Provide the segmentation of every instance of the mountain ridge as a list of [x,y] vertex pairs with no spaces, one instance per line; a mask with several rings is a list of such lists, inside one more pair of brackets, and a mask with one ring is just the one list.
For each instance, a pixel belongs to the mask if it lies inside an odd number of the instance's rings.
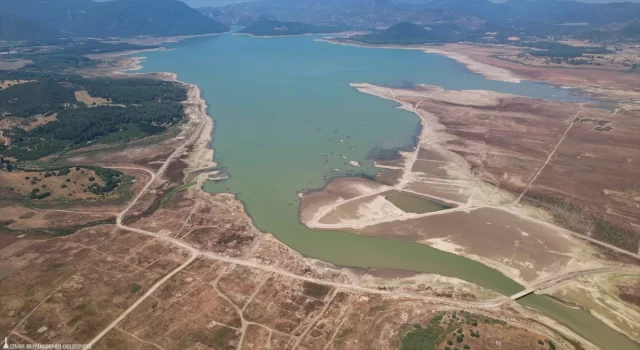
[[95,2],[91,0],[0,0],[0,6],[5,14],[14,18],[19,18],[29,23],[36,23],[41,26],[60,36],[111,37],[122,37],[146,35],[157,36],[172,36],[216,33],[228,31],[229,27],[207,17],[180,1],[176,0],[115,0],[104,2]]

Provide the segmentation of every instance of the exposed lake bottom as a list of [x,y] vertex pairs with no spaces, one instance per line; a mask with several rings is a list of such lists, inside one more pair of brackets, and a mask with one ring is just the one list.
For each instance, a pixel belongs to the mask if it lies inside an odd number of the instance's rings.
[[[407,50],[378,50],[334,45],[314,41],[314,37],[296,37],[263,39],[244,36],[221,35],[186,40],[171,46],[176,50],[145,53],[144,71],[166,71],[178,73],[180,80],[199,85],[215,123],[214,141],[215,159],[229,174],[227,181],[205,183],[205,190],[212,192],[228,192],[237,195],[258,228],[273,234],[286,244],[304,255],[344,266],[368,268],[388,268],[445,275],[460,278],[505,295],[511,295],[523,289],[521,285],[495,270],[474,261],[420,244],[360,236],[344,232],[311,230],[298,221],[298,193],[307,189],[320,188],[335,176],[375,176],[377,171],[370,156],[372,151],[412,148],[420,125],[415,115],[394,108],[394,103],[359,93],[348,85],[353,82],[365,82],[393,86],[407,81],[441,86],[448,89],[484,89],[550,99],[575,100],[569,91],[538,83],[511,84],[487,80],[454,61],[440,56]],[[545,309],[557,307],[540,302],[537,308],[573,328],[563,312],[549,312]],[[410,210],[431,210],[405,197],[402,201]],[[582,335],[598,345],[600,340]]]

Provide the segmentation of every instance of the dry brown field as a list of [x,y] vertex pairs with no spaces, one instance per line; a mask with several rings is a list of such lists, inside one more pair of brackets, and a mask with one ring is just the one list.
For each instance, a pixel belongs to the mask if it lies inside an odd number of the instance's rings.
[[[388,89],[363,85],[358,87],[361,91],[400,101],[407,110],[416,110],[423,120],[423,138],[436,141],[424,141],[418,154],[406,189],[426,195],[464,203],[472,201],[482,189],[482,183],[491,185],[500,189],[475,205],[506,205],[523,203],[544,209],[556,224],[637,254],[640,249],[640,176],[640,168],[636,160],[640,159],[640,121],[637,111],[593,108],[582,104],[534,99],[485,91],[444,91],[436,87],[418,86],[413,89],[393,89],[393,97],[387,94]],[[452,161],[461,156],[464,164],[468,164],[470,172],[465,172],[463,164]]]
[[62,175],[58,176],[59,170],[49,172],[57,175],[45,177],[46,172],[38,172],[16,171],[10,172],[4,171],[0,171],[0,182],[2,186],[0,193],[7,192],[9,196],[15,195],[27,198],[33,190],[37,190],[36,196],[48,192],[52,195],[50,197],[34,201],[42,201],[46,202],[60,200],[96,200],[101,197],[93,193],[87,189],[91,184],[96,183],[101,186],[104,186],[104,181],[96,175],[94,170],[83,168],[77,168],[71,167],[69,175]]
[[626,72],[600,69],[580,69],[565,67],[552,68],[545,66],[528,65],[499,58],[499,56],[512,56],[521,53],[520,49],[507,46],[493,45],[447,44],[442,47],[445,51],[460,53],[470,57],[479,62],[496,67],[507,69],[524,79],[551,83],[565,86],[582,87],[592,86],[615,90],[623,90],[640,91],[640,76]]

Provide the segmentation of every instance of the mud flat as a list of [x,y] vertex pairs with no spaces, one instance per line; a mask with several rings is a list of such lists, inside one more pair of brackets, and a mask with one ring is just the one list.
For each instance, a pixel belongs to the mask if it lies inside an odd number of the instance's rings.
[[[346,149],[335,152],[333,144],[340,140],[350,140],[346,136],[356,137],[356,133],[338,130],[341,120],[346,118],[334,111],[323,110],[322,124],[313,117],[305,122],[300,113],[315,112],[313,94],[302,94],[311,91],[335,92],[331,89],[319,89],[317,77],[303,75],[304,79],[296,79],[294,84],[283,84],[292,101],[306,101],[305,105],[291,113],[282,110],[282,101],[256,92],[271,91],[264,84],[273,87],[271,76],[261,76],[248,65],[245,72],[255,84],[244,84],[243,75],[235,71],[230,81],[223,71],[216,71],[217,78],[210,81],[192,73],[190,81],[202,83],[204,91],[215,93],[215,109],[220,116],[217,124],[220,129],[216,140],[217,160],[230,170],[231,177],[225,182],[205,185],[208,191],[235,193],[244,203],[254,222],[262,229],[274,233],[291,247],[307,256],[317,257],[339,264],[372,267],[395,267],[410,270],[423,270],[435,266],[440,274],[452,274],[500,290],[507,290],[507,281],[494,279],[496,270],[484,269],[482,265],[430,247],[421,247],[416,244],[351,235],[336,231],[313,231],[287,221],[288,214],[297,213],[295,194],[305,188],[321,187],[324,174],[322,165],[331,154],[344,155],[347,150],[355,151],[353,145],[339,144]],[[428,143],[423,147],[417,147],[415,152],[408,151],[399,170],[410,169],[385,186],[392,189],[397,185],[429,185],[428,189],[442,196],[427,194],[438,199],[448,195],[455,197],[454,204],[463,205],[509,198],[509,192],[492,185],[476,182],[475,168],[466,161],[464,156]],[[437,115],[422,110],[421,106],[406,102],[401,107],[408,111],[418,110],[425,125],[437,126]],[[227,93],[234,91],[232,81],[242,86],[243,96],[250,95],[256,99],[252,105],[241,104]],[[274,134],[270,132],[275,121],[280,125],[299,127],[304,124],[307,133],[290,132]],[[350,194],[347,200],[339,193],[334,197],[339,201],[356,201],[386,188],[379,184],[373,191]],[[492,113],[496,108],[496,98],[485,101],[479,98],[470,100],[474,106],[463,108],[484,108]],[[191,239],[203,248],[213,248],[206,239],[208,231],[196,231]],[[355,129],[366,128],[366,124],[379,117],[373,107]],[[305,145],[312,145],[321,151],[313,153],[291,146],[300,143],[300,135],[304,135]],[[320,191],[318,195],[321,204],[314,207],[331,210],[331,196],[326,196]],[[371,163],[358,156],[348,157],[362,163],[364,175],[370,175]],[[237,122],[248,116],[261,116],[257,118],[243,119],[260,131],[258,135],[246,129],[247,124]],[[283,42],[300,40],[304,38],[288,38],[274,41],[269,50],[276,50]],[[306,220],[315,219],[311,204],[301,211]],[[331,96],[333,104],[342,106],[341,93]],[[451,104],[450,94],[444,93],[439,104]],[[287,71],[296,77],[300,77],[294,66],[287,64]],[[401,113],[395,113],[394,125],[403,122]],[[440,134],[443,140],[455,142],[455,136]],[[410,92],[416,98],[428,100],[421,92]],[[215,237],[223,241],[238,241],[233,237]],[[418,159],[423,163],[438,163],[431,166],[426,165],[414,166]],[[260,40],[246,37],[233,37],[233,40]],[[438,96],[440,92],[423,87],[425,91]],[[386,89],[391,99],[397,90]],[[434,135],[438,136],[437,130],[423,127]],[[369,101],[377,107],[391,106]],[[217,43],[226,44],[228,38],[221,38]],[[338,168],[329,161],[325,168]],[[305,172],[292,171],[292,164]],[[354,97],[345,92],[351,105]],[[446,156],[443,160],[433,161],[442,154]],[[326,94],[319,99],[326,105]],[[344,159],[331,158],[340,162],[344,167]],[[414,168],[421,170],[406,176]],[[212,55],[211,60],[218,62],[219,58]],[[271,111],[268,118],[263,117],[266,111]],[[374,134],[377,139],[383,139],[383,135]],[[213,67],[212,62],[208,59],[206,64]],[[321,134],[329,126],[329,133]],[[426,150],[423,157],[418,150]],[[300,179],[292,174],[305,176]],[[366,144],[367,140],[357,140]],[[163,53],[174,56],[172,52]]]
[[[423,128],[420,143],[411,174],[405,176],[406,188],[428,195],[447,198],[472,205],[510,205],[513,210],[527,212],[537,218],[557,223],[565,228],[587,235],[635,254],[640,248],[639,222],[640,210],[636,200],[638,184],[636,175],[640,170],[633,160],[640,157],[639,119],[633,117],[635,112],[624,110],[609,111],[587,107],[582,104],[534,99],[486,91],[451,91],[429,86],[417,86],[412,89],[391,89],[365,84],[355,84],[359,91],[399,102],[404,109],[415,111],[421,117]],[[523,208],[512,204],[527,204]]]

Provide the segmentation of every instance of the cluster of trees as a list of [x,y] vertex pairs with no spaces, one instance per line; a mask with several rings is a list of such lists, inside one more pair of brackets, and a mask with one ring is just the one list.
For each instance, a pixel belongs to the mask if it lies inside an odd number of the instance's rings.
[[120,183],[121,183],[122,179],[121,177],[122,173],[116,170],[97,167],[90,167],[90,169],[93,169],[97,176],[101,178],[105,184],[103,187],[94,182],[88,187],[88,190],[97,195],[99,195],[110,192],[117,188]]
[[40,193],[40,189],[38,188],[36,188],[32,190],[29,195],[29,198],[35,200],[40,200],[48,197],[51,196],[51,193],[49,192]]
[[0,146],[0,153],[6,156],[11,156],[21,160],[34,160],[69,149],[85,146],[89,143],[94,142],[112,143],[122,141],[127,141],[161,133],[182,120],[184,116],[183,106],[176,102],[167,102],[163,103],[147,103],[140,105],[124,107],[103,106],[92,108],[84,107],[60,111],[57,116],[57,120],[27,131],[19,128],[14,128],[11,132],[12,144],[10,148]]
[[[0,91],[0,114],[8,114],[12,116],[26,118],[39,114],[46,115],[56,113],[56,120],[29,130],[16,127],[4,133],[13,140],[10,148],[0,144],[0,154],[23,160],[33,160],[69,149],[81,147],[92,142],[110,143],[131,140],[161,133],[184,119],[184,106],[180,103],[186,99],[186,89],[177,83],[150,79],[111,79],[107,78],[87,79],[78,76],[13,72],[5,76],[13,79],[36,80],[38,81],[16,85]],[[75,100],[74,91],[85,90],[91,95],[109,99],[126,107],[104,105],[88,107]]]
[[141,104],[147,102],[179,102],[184,101],[187,97],[186,90],[177,84],[172,82],[150,79],[120,79],[98,78],[96,79],[70,79],[71,82],[85,90],[92,96],[97,96],[111,100],[115,103],[122,104]]
[[11,172],[14,170],[14,166],[11,162],[10,160],[3,158],[5,157],[0,156],[0,171],[3,170],[7,170],[5,171]]
[[70,43],[63,47],[62,53],[76,55],[80,55],[106,53],[136,50],[157,48],[160,46],[149,46],[126,43],[107,43],[96,40],[85,40],[87,41],[75,42]]
[[[72,89],[62,86],[60,79],[43,76],[39,81],[32,82],[15,85],[7,89],[0,90],[0,115],[5,114],[21,117],[29,117],[38,114],[42,114],[59,111],[64,109],[65,104],[71,104],[76,102]],[[34,79],[34,77],[30,76],[26,80]]]

